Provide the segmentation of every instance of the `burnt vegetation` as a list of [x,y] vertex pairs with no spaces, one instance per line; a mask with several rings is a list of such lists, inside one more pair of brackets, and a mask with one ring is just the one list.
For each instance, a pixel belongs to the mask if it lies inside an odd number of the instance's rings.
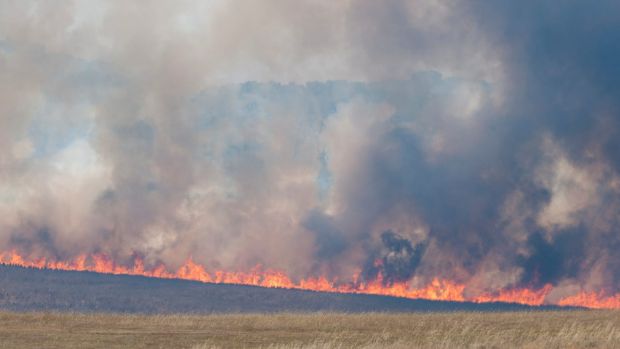
[[268,312],[312,312],[323,311],[356,312],[477,311],[544,310],[560,308],[553,306],[532,307],[524,305],[507,303],[475,303],[422,300],[373,295],[332,293],[301,290],[267,288],[252,286],[221,284],[208,284],[194,281],[150,278],[141,276],[111,275],[88,272],[46,270],[0,265],[0,309],[16,311],[54,311],[140,313],[245,313]]

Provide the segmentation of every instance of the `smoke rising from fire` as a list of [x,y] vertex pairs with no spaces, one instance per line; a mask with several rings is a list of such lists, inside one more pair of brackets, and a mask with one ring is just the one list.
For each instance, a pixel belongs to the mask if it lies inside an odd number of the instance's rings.
[[355,274],[370,281],[380,278],[385,285],[406,281],[421,288],[439,278],[465,285],[464,294],[473,296],[517,288],[541,289],[554,285],[547,298],[551,303],[580,292],[620,292],[619,222],[620,212],[620,70],[620,10],[615,2],[479,4],[426,1],[268,1],[252,3],[231,1],[155,1],[148,5],[115,1],[0,1],[0,250],[48,260],[72,260],[81,255],[101,254],[131,266],[137,256],[148,266],[163,264],[175,271],[190,259],[210,270],[249,270],[257,265],[284,271],[293,279],[324,276],[348,282]]

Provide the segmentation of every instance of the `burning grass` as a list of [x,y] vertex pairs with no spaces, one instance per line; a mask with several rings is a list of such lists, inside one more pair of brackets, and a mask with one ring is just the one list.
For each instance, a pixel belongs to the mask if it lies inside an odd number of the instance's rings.
[[[118,264],[108,256],[100,254],[82,255],[68,261],[56,261],[43,258],[33,258],[25,257],[14,251],[10,252],[0,252],[0,265],[16,266],[39,269],[74,271],[88,271],[106,274],[146,276],[156,278],[192,280],[207,283],[247,285],[275,288],[297,289],[341,293],[373,294],[415,299],[419,299],[482,303],[491,302],[503,302],[537,306],[547,304],[546,297],[554,289],[550,283],[539,289],[520,288],[499,290],[492,294],[482,294],[472,297],[464,297],[464,291],[467,285],[448,280],[435,279],[424,287],[413,289],[408,281],[395,282],[386,287],[380,273],[374,281],[359,282],[358,275],[353,275],[351,283],[339,284],[325,277],[309,278],[295,282],[282,271],[272,270],[263,270],[260,265],[248,272],[231,272],[221,271],[209,272],[202,266],[189,259],[176,271],[170,272],[163,263],[151,269],[145,269],[144,261],[136,256],[131,267]],[[583,291],[556,301],[556,305],[583,307],[595,309],[620,309],[620,293],[610,294],[603,291],[597,292],[587,292]]]
[[391,314],[326,314],[216,315],[156,315],[152,316],[54,313],[0,313],[0,348],[192,348],[196,349],[229,348],[458,348],[620,348],[620,311],[565,311],[560,312],[460,313]]

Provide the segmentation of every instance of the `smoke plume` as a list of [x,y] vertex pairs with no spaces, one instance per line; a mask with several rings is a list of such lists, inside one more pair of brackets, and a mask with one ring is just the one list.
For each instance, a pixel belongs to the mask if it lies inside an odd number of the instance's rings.
[[422,1],[211,1],[153,1],[149,3],[117,1],[24,1],[0,0],[0,251],[16,251],[31,258],[69,260],[84,254],[102,254],[121,264],[131,264],[137,255],[150,267],[162,264],[174,271],[190,258],[208,269],[249,270],[258,265],[283,271],[294,278],[325,276],[343,281],[380,280],[386,285],[410,280],[420,286],[439,278],[466,284],[465,295],[523,287],[539,289],[550,283],[558,295],[574,290],[620,292],[620,134],[620,7],[616,1],[477,3]]

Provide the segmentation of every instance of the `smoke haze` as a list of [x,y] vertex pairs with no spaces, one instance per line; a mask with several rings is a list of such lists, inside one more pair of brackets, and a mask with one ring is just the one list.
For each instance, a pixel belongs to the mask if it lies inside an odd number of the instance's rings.
[[0,250],[65,261],[82,254],[101,253],[123,264],[140,255],[150,267],[162,263],[175,270],[189,258],[209,269],[248,270],[258,265],[284,271],[293,278],[324,275],[341,280],[379,278],[386,285],[404,280],[421,286],[438,277],[466,284],[466,295],[519,287],[554,286],[551,301],[578,291],[619,291],[620,285],[620,175],[620,7],[616,1],[511,3],[438,1],[148,1],[0,1]]

